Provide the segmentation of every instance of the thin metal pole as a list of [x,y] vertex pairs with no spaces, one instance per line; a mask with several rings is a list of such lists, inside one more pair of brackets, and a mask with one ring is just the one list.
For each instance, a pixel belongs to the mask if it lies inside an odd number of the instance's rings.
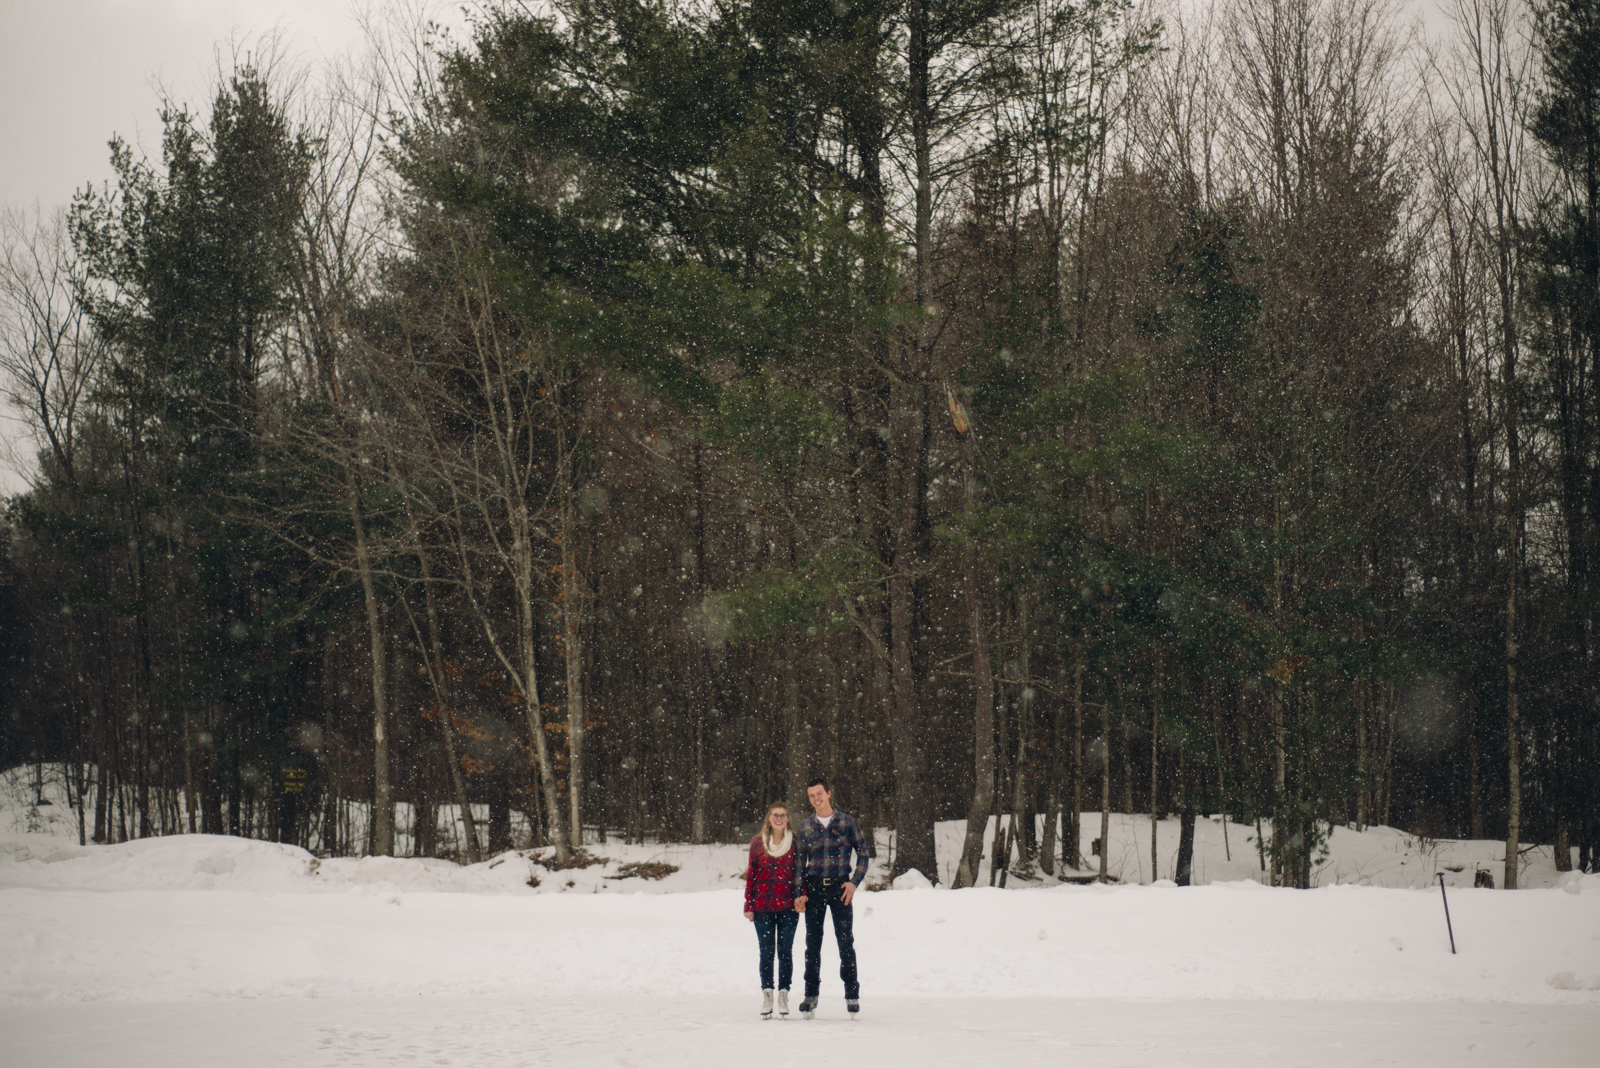
[[1441,871],[1438,876],[1447,924],[1447,930],[1449,933],[1452,954],[1456,955],[1456,949],[1453,937],[1453,928],[1451,924],[1448,908],[1448,902],[1445,892],[1444,875]]

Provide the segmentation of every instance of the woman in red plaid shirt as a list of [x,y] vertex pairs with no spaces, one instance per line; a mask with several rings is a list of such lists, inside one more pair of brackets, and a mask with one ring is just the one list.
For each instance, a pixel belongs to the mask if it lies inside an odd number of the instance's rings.
[[778,966],[777,1008],[780,1015],[788,1015],[788,997],[793,971],[792,946],[798,922],[793,893],[796,854],[793,834],[789,831],[787,806],[782,802],[775,802],[769,808],[760,834],[751,842],[745,882],[744,916],[754,923],[759,945],[759,967],[763,992],[762,1018],[770,1018],[774,1007],[773,958],[776,953]]

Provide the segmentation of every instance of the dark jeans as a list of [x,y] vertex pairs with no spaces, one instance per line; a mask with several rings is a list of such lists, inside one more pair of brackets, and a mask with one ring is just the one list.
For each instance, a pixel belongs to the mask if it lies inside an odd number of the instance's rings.
[[856,957],[853,942],[853,908],[844,904],[841,899],[844,879],[825,882],[807,882],[805,974],[805,996],[814,998],[820,993],[821,955],[825,913],[831,909],[836,944],[840,959],[840,975],[847,999],[859,999]]
[[777,989],[789,990],[791,986],[793,969],[792,946],[800,915],[791,909],[780,912],[758,912],[754,914],[754,923],[759,945],[759,967],[763,991],[773,988],[773,957],[776,950],[779,980]]

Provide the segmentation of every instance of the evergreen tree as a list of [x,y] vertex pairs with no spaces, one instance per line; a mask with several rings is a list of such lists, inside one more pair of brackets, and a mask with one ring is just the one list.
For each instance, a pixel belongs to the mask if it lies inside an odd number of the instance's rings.
[[[117,467],[89,491],[106,499],[129,549],[129,582],[115,611],[132,617],[141,668],[130,722],[157,720],[167,731],[177,730],[203,799],[205,830],[239,833],[241,789],[268,785],[292,742],[289,719],[298,683],[286,675],[304,595],[298,584],[305,562],[271,537],[251,504],[269,475],[260,443],[287,318],[288,251],[314,146],[294,132],[263,78],[247,67],[217,94],[206,128],[187,111],[170,105],[164,113],[163,160],[160,172],[119,140],[111,146],[118,187],[102,193],[86,190],[74,204],[73,231],[88,279],[82,295],[111,352],[96,394],[117,440]],[[221,794],[229,803],[224,826]]]
[[1530,398],[1553,443],[1553,480],[1563,532],[1562,606],[1551,613],[1552,649],[1560,649],[1562,663],[1532,674],[1549,697],[1530,728],[1550,737],[1551,777],[1557,864],[1568,866],[1573,829],[1586,854],[1600,844],[1600,825],[1584,800],[1600,777],[1600,731],[1593,711],[1598,682],[1594,631],[1596,570],[1600,567],[1600,324],[1600,5],[1590,0],[1553,0],[1536,6],[1535,38],[1544,78],[1528,127],[1555,169],[1555,178],[1525,236],[1534,271],[1527,295],[1532,318],[1530,340],[1538,369]]

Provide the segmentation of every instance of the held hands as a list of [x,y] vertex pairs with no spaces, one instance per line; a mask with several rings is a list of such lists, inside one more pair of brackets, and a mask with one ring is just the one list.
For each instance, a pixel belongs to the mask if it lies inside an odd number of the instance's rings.
[[[846,906],[850,906],[858,887],[853,883],[846,881],[841,889],[841,903]],[[808,898],[804,896],[795,897],[794,906],[797,913],[805,913]]]

